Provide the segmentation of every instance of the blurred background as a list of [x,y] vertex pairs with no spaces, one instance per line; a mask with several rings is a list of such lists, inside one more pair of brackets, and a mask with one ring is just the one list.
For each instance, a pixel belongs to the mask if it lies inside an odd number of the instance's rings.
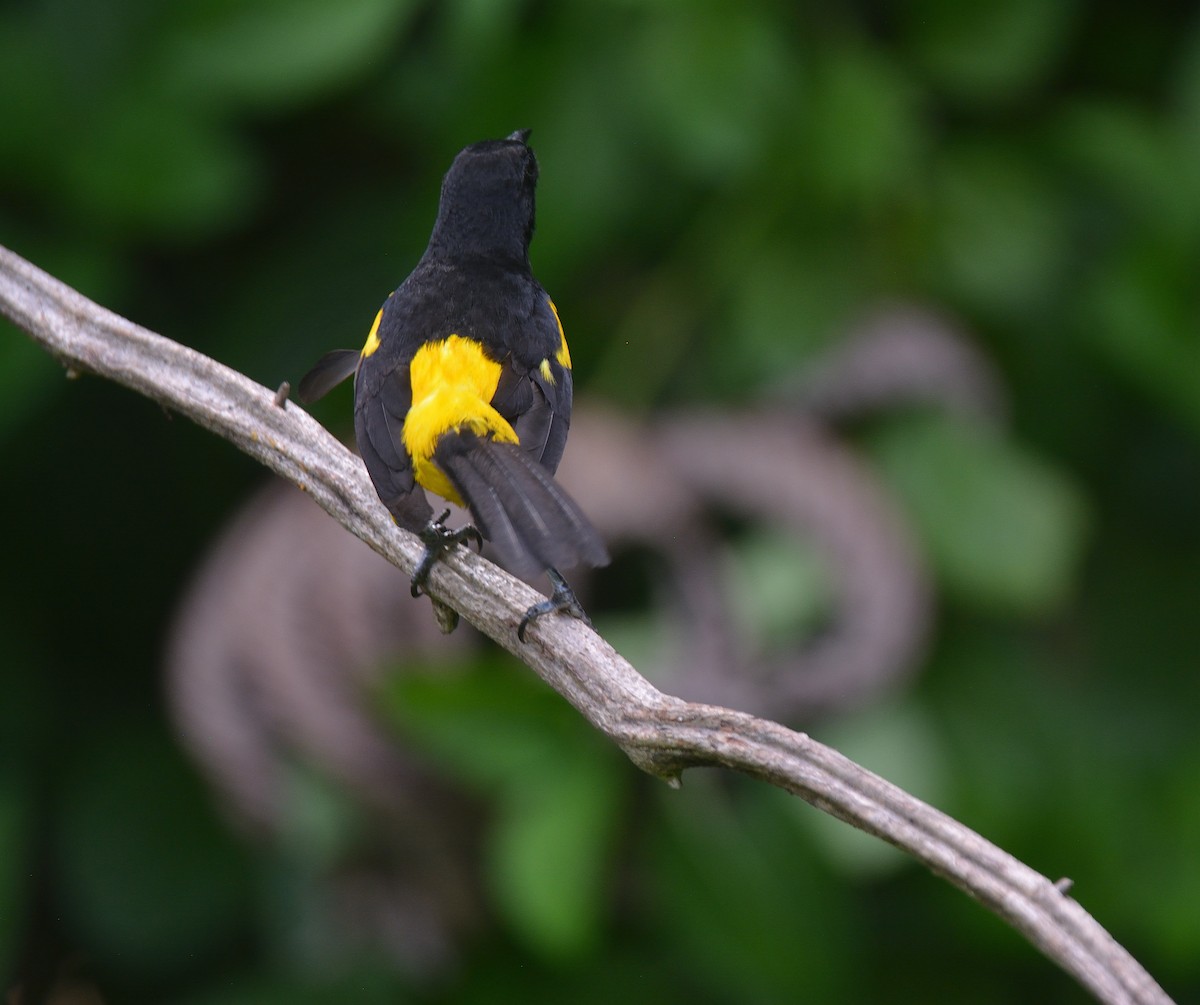
[[[299,377],[326,348],[360,346],[376,309],[423,251],[443,170],[464,144],[529,126],[542,169],[533,267],[558,304],[572,345],[578,408],[562,476],[613,544],[612,568],[575,579],[599,629],[657,684],[685,697],[724,701],[805,729],[961,820],[1050,877],[1070,876],[1074,894],[1180,1001],[1200,1000],[1200,743],[1196,729],[1200,612],[1200,18],[1194,5],[985,0],[807,6],[778,2],[274,0],[189,3],[8,0],[0,20],[0,241],[110,308],[273,386]],[[112,383],[74,380],[18,330],[0,322],[0,424],[6,528],[0,606],[0,984],[12,1003],[540,1002],[1087,1001],[1085,994],[997,919],[896,852],[767,787],[709,771],[690,772],[678,793],[640,774],[520,665],[464,628],[444,639],[400,575],[233,447]],[[351,435],[348,387],[314,409],[333,432]]]

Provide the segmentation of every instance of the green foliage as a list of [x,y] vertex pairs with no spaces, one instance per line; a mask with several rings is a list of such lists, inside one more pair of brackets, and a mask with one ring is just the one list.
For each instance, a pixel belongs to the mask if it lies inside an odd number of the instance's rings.
[[322,96],[345,85],[382,60],[415,8],[415,3],[399,3],[394,0],[347,0],[333,5],[316,0],[271,0],[248,5],[231,0],[209,0],[183,8],[162,50],[162,71],[168,87],[183,94],[196,94],[207,102],[228,103],[263,110],[284,108]]
[[101,227],[156,236],[168,242],[182,238],[194,238],[230,225],[245,213],[253,200],[254,166],[241,146],[207,117],[184,115],[178,103],[140,95],[128,101],[118,97],[81,128],[77,141],[80,154],[60,167],[68,176],[64,181],[79,209]]
[[50,384],[52,376],[57,377],[54,368],[47,366],[44,354],[37,345],[26,339],[18,337],[16,330],[4,321],[0,328],[5,337],[0,343],[0,396],[7,404],[0,412],[0,443],[8,428],[16,427],[18,419],[51,393]]
[[497,907],[518,935],[534,949],[553,957],[571,957],[596,947],[604,915],[608,860],[619,815],[624,767],[615,752],[589,731],[581,730],[578,716],[547,688],[495,666],[462,675],[446,674],[399,678],[387,703],[406,737],[431,751],[454,775],[483,795],[493,812],[485,843],[488,875]]
[[1021,312],[1045,303],[1053,290],[1059,286],[1068,253],[1067,236],[1058,197],[1046,180],[1023,158],[997,142],[968,142],[946,151],[935,179],[935,217],[938,227],[938,258],[942,282],[951,294],[984,310]]
[[28,912],[29,888],[24,863],[30,859],[30,840],[32,829],[32,804],[28,783],[23,779],[0,774],[0,972],[12,973],[16,968],[18,948],[22,939],[21,922]]
[[908,20],[916,59],[935,84],[953,98],[964,103],[1000,103],[1027,95],[1054,70],[1077,16],[1078,5],[1068,0],[1047,4],[1038,0],[987,0],[972,4],[957,4],[950,0],[922,0],[912,5]]
[[1143,245],[1132,249],[1097,280],[1091,309],[1094,337],[1104,351],[1154,397],[1200,433],[1200,310],[1200,295],[1186,277],[1188,265],[1170,248]]
[[[580,399],[599,395],[636,416],[662,406],[739,406],[786,386],[880,301],[924,303],[953,316],[1000,369],[1012,422],[989,429],[952,415],[880,415],[852,433],[902,508],[936,583],[939,616],[928,659],[885,703],[809,727],[1050,873],[1071,875],[1081,898],[1181,1001],[1197,997],[1200,812],[1194,720],[1200,589],[1200,20],[1176,4],[1100,5],[1011,0],[873,5],[379,0],[89,4],[80,0],[32,0],[0,9],[0,240],[91,296],[272,386],[297,377],[324,348],[359,345],[380,301],[421,254],[447,160],[466,142],[528,126],[543,166],[534,263],[568,325]],[[173,604],[206,544],[262,474],[224,445],[118,388],[62,379],[62,370],[5,323],[0,326],[0,420],[7,536],[0,599],[0,968],[60,949],[113,1002],[520,1001],[1081,1000],[1083,995],[983,912],[880,846],[763,787],[688,777],[682,794],[652,787],[556,697],[493,659],[452,672],[398,675],[381,702],[395,735],[483,805],[488,914],[440,979],[426,982],[391,965],[302,950],[316,883],[356,848],[371,817],[315,763],[290,766],[281,842],[249,856],[164,734],[162,643]],[[782,644],[828,623],[835,570],[792,537],[753,527],[730,543],[727,576],[743,602],[738,623],[755,644]],[[651,673],[672,642],[654,606],[596,618]],[[350,428],[346,391],[319,412],[340,433]]]
[[746,173],[761,157],[775,117],[785,113],[784,96],[799,83],[792,59],[779,34],[752,7],[705,2],[674,10],[664,7],[640,21],[629,65],[639,100],[634,109],[638,126],[654,137],[661,149],[696,177],[718,180]]
[[65,782],[56,848],[61,864],[67,912],[80,937],[97,952],[144,967],[169,971],[220,948],[245,907],[245,862],[230,836],[223,830],[203,799],[198,781],[164,740],[133,735],[104,736],[104,745],[79,763]]
[[727,561],[731,600],[743,635],[748,639],[762,640],[768,645],[796,645],[819,631],[834,610],[830,572],[808,542],[778,531],[762,531],[748,535],[732,549]]
[[863,45],[845,45],[815,58],[807,107],[808,123],[806,153],[811,154],[812,183],[821,203],[840,213],[860,209],[883,211],[895,200],[903,201],[919,177],[920,163],[927,141],[927,125],[922,114],[921,96],[905,67],[888,54]]
[[1033,615],[1050,610],[1065,601],[1072,587],[1085,537],[1086,509],[1077,492],[1060,473],[987,430],[946,418],[925,416],[891,424],[872,439],[872,454],[908,507],[934,565],[949,593],[981,606]]
[[686,782],[687,792],[678,798],[663,801],[661,822],[649,837],[648,884],[656,900],[652,909],[663,942],[699,984],[717,990],[716,1000],[758,1002],[786,1001],[799,985],[816,1000],[847,1000],[853,997],[853,957],[845,906],[815,863],[813,850],[798,822],[789,796],[759,789],[724,792],[708,784],[706,774],[695,772]]
[[180,1005],[323,1005],[334,1001],[348,1005],[398,1005],[415,999],[411,996],[399,995],[393,977],[380,967],[360,966],[338,975],[318,978],[269,974],[234,977],[222,987],[184,999]]

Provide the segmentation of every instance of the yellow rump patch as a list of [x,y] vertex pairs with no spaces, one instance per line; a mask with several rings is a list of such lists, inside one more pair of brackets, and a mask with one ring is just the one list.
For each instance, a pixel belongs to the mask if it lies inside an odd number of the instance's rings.
[[463,504],[457,492],[432,459],[438,440],[447,433],[464,429],[505,442],[519,442],[513,427],[489,404],[495,393],[501,372],[500,364],[488,358],[481,343],[454,334],[445,339],[425,344],[415,354],[409,366],[412,402],[402,430],[403,445],[412,460],[415,480],[430,491],[452,502]]
[[571,360],[563,326],[556,307],[553,301],[548,296],[547,301],[555,317],[560,337],[560,347],[556,355],[556,358],[560,365],[567,369],[571,369]]
[[381,307],[376,316],[360,355],[364,358],[368,357],[378,349],[380,345],[380,341],[378,337],[378,331],[382,318],[383,311]]

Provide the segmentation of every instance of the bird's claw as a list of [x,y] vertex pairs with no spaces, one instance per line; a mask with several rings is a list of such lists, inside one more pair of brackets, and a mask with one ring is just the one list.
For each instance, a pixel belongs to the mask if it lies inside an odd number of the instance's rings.
[[473,540],[479,549],[482,550],[483,538],[477,528],[469,524],[457,529],[450,529],[445,526],[445,520],[450,516],[450,510],[446,508],[437,519],[430,522],[419,532],[419,536],[425,547],[425,551],[420,562],[411,579],[410,592],[414,598],[420,597],[424,591],[431,571],[435,563],[439,560],[457,545]]
[[548,575],[553,585],[553,591],[550,597],[530,607],[526,612],[517,628],[517,635],[522,644],[526,642],[526,630],[532,622],[549,613],[563,613],[579,619],[590,626],[591,622],[572,589],[563,577],[554,569],[548,569]]

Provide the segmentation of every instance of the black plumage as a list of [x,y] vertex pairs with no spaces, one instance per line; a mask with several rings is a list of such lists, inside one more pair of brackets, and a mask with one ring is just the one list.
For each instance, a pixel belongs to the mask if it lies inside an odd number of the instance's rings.
[[[528,248],[534,229],[538,163],[527,143],[528,130],[476,144],[459,152],[443,181],[437,218],[424,255],[399,288],[387,299],[361,354],[327,353],[299,385],[302,401],[318,397],[354,371],[355,375],[355,428],[359,449],[379,496],[400,525],[419,533],[429,527],[433,511],[424,491],[426,487],[468,507],[476,527],[494,546],[502,563],[521,576],[578,564],[601,565],[608,561],[604,544],[578,506],[552,478],[567,442],[573,394],[569,354],[555,307],[531,270]],[[423,369],[427,353],[450,340],[444,368]],[[471,396],[480,385],[490,387],[490,398],[476,402]],[[422,417],[406,427],[414,409],[414,382]]]

